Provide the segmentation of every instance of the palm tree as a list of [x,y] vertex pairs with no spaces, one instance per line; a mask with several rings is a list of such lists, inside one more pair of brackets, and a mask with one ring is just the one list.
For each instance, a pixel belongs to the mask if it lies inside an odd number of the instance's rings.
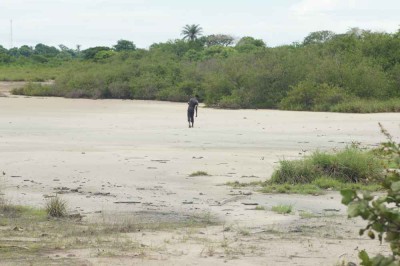
[[194,25],[196,24],[189,25],[187,24],[183,29],[181,33],[184,37],[183,36],[184,41],[186,39],[190,39],[188,40],[193,41],[195,40],[200,36],[202,32],[202,27],[201,29],[200,25]]

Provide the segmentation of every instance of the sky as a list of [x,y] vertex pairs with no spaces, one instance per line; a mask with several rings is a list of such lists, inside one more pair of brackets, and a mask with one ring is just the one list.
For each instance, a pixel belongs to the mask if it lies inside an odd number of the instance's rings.
[[147,48],[152,44],[181,38],[181,30],[187,24],[199,24],[203,29],[203,34],[229,34],[238,39],[244,36],[251,36],[265,41],[270,47],[302,41],[310,32],[325,30],[342,33],[353,27],[364,29],[393,33],[400,29],[400,0],[239,0],[203,0],[199,1],[183,0],[38,0],[0,0],[0,44],[7,49],[24,45],[34,46],[39,43],[58,47],[60,43],[74,49],[78,44],[83,49],[96,46],[113,46],[121,39],[132,41],[138,48]]

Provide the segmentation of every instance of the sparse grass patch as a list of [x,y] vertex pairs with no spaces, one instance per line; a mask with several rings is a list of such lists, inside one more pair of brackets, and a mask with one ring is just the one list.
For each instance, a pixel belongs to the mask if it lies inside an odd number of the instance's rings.
[[260,192],[267,193],[275,193],[296,194],[316,195],[320,195],[324,193],[324,191],[320,188],[315,185],[311,184],[299,184],[295,185],[289,184],[274,184],[271,182],[267,182],[260,190]]
[[276,205],[271,208],[271,210],[279,214],[290,214],[292,211],[292,206],[290,205]]
[[400,98],[393,98],[395,99],[384,100],[374,99],[370,100],[364,99],[359,99],[351,101],[340,103],[331,107],[330,111],[334,112],[355,113],[368,113],[391,112],[400,112]]
[[209,176],[209,174],[207,172],[203,171],[197,171],[195,172],[194,172],[189,175],[190,177],[201,176]]
[[246,183],[247,182],[231,181],[226,183],[224,183],[228,186],[230,186],[234,188],[252,187],[257,187],[262,186],[266,183],[265,182],[259,181],[254,181]]
[[256,205],[255,210],[265,210],[265,207],[263,206],[257,206]]
[[125,214],[118,214],[118,220],[115,215],[110,216],[106,215],[103,217],[103,221],[101,225],[96,225],[96,228],[89,227],[87,231],[91,230],[100,231],[104,234],[108,235],[116,233],[125,233],[136,232],[146,230],[156,231],[169,230],[177,228],[196,228],[215,225],[219,224],[218,219],[209,212],[203,212],[196,214],[189,217],[185,216],[180,217],[176,216],[172,220],[161,213],[157,216],[152,216],[145,213]]
[[383,188],[381,186],[375,183],[368,184],[358,183],[347,183],[343,182],[327,177],[322,177],[316,179],[309,184],[291,184],[287,183],[281,184],[276,184],[270,181],[265,182],[259,191],[265,193],[276,193],[295,194],[316,195],[320,195],[324,194],[328,190],[339,191],[343,189],[357,189],[365,191],[370,191],[372,192],[381,190]]
[[299,216],[303,219],[308,219],[317,217],[319,216],[311,212],[307,211],[299,211]]
[[42,220],[46,218],[46,213],[44,210],[23,206],[19,206],[3,203],[4,204],[0,204],[0,214],[5,218],[18,218],[22,216],[33,218],[40,219]]
[[203,249],[200,254],[202,255],[211,257],[214,256],[216,251],[216,247],[212,244],[208,243]]
[[248,229],[244,228],[239,228],[238,233],[241,235],[245,236],[249,236],[250,235],[250,231]]
[[0,208],[0,223],[5,226],[5,230],[0,230],[0,256],[2,263],[14,265],[24,264],[28,261],[36,265],[52,265],[56,263],[71,265],[78,264],[80,258],[70,257],[66,258],[50,256],[48,254],[60,253],[68,254],[69,250],[83,249],[98,250],[92,255],[103,257],[127,256],[133,253],[137,256],[144,256],[152,247],[144,246],[129,234],[137,232],[174,230],[187,227],[189,231],[193,228],[219,224],[209,212],[199,214],[192,217],[182,216],[186,220],[170,222],[165,222],[156,219],[152,222],[147,219],[142,219],[145,221],[137,222],[138,215],[130,214],[131,220],[127,219],[122,222],[113,215],[114,224],[105,221],[97,223],[87,223],[70,219],[48,219],[49,215],[45,209],[38,209],[2,204]]

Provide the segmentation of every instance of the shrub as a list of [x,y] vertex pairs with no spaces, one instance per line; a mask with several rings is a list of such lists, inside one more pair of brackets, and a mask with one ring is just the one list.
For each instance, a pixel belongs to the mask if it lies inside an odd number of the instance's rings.
[[126,81],[113,81],[115,82],[111,82],[108,86],[109,96],[110,98],[123,99],[128,99],[132,98],[132,95],[130,87],[128,82]]
[[292,89],[284,99],[280,102],[279,107],[282,109],[294,110],[313,111],[329,111],[330,107],[337,104],[345,101],[351,98],[344,90],[336,86],[334,86],[324,83],[318,83],[310,81],[302,81],[292,88]]
[[16,95],[20,95],[39,96],[50,96],[50,95],[54,96],[54,92],[52,87],[48,85],[43,85],[39,83],[35,83],[29,82],[24,86],[20,88],[16,88],[11,91],[12,94]]

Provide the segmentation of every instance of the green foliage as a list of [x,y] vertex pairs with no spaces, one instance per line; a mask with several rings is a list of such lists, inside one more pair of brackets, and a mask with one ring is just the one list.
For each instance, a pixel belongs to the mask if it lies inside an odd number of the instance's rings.
[[214,35],[215,34],[206,36],[206,44],[208,47],[213,46],[228,46],[233,44],[234,40],[234,39],[232,36],[223,34],[218,34]]
[[325,83],[319,84],[315,82],[309,81],[303,81],[296,85],[280,103],[280,108],[288,110],[297,110],[320,111],[330,111],[331,107],[340,103],[347,101],[350,97],[346,95],[346,92],[342,89],[338,87],[329,85]]
[[105,59],[109,58],[115,55],[115,52],[110,50],[103,50],[98,52],[94,55],[93,59],[96,61],[101,61]]
[[323,43],[330,40],[331,39],[335,36],[335,33],[331,31],[316,31],[318,32],[313,32],[308,35],[308,36],[304,38],[303,44],[305,45],[314,44]]
[[35,209],[30,207],[24,206],[13,205],[2,202],[0,202],[0,217],[11,218],[19,218],[22,216],[26,216],[34,218],[45,219],[46,217],[46,213],[44,210],[40,209]]
[[315,152],[310,156],[303,158],[305,159],[292,161],[284,160],[280,161],[280,166],[273,174],[271,178],[271,183],[284,184],[302,184],[311,183],[316,179],[320,177],[329,177],[329,178],[344,182],[357,183],[367,183],[382,176],[383,171],[383,167],[380,159],[376,158],[373,154],[359,149],[355,147],[348,147],[345,149],[335,153],[319,152]]
[[324,193],[323,189],[322,189],[317,186],[313,184],[299,184],[293,185],[288,183],[282,184],[276,184],[271,182],[267,182],[260,190],[260,192],[267,193],[275,193],[294,194],[315,195],[320,195]]
[[58,96],[54,94],[53,93],[52,88],[48,85],[43,85],[39,83],[35,83],[29,82],[24,86],[20,88],[13,89],[11,92],[15,95],[23,95],[42,96],[50,96],[48,95],[54,96]]
[[68,66],[64,64],[64,67],[56,66],[43,65],[39,64],[40,65],[16,65],[4,66],[0,65],[0,80],[3,81],[45,81],[49,80],[54,79]]
[[392,98],[394,99],[382,100],[370,100],[360,99],[354,100],[350,102],[343,102],[331,107],[330,111],[334,112],[355,113],[368,113],[391,112],[400,112],[400,98]]
[[53,57],[56,56],[59,52],[59,51],[56,47],[44,45],[40,43],[36,45],[34,49],[34,53],[38,55]]
[[295,161],[284,160],[280,161],[280,165],[279,169],[274,172],[271,178],[271,182],[274,183],[282,184],[286,183],[291,184],[306,183],[310,183],[318,176],[315,171],[317,167],[313,164],[312,160],[306,159],[304,160],[293,160]]
[[83,58],[87,60],[92,59],[94,59],[97,53],[104,51],[109,51],[110,49],[109,47],[99,46],[90,48],[87,49],[82,51],[83,57]]
[[329,176],[322,176],[316,178],[309,183],[300,183],[296,184],[284,183],[280,184],[273,181],[269,180],[262,182],[258,181],[254,181],[247,183],[236,181],[232,182],[228,182],[225,184],[234,188],[239,189],[246,187],[260,187],[260,192],[267,193],[277,193],[298,194],[321,195],[327,190],[331,190],[338,191],[345,189],[357,189],[365,191],[371,191],[375,192],[381,190],[382,188],[379,184],[372,182],[366,184],[364,183],[351,183],[343,181],[338,180]]
[[[369,222],[365,228],[360,230],[360,236],[367,232],[368,236],[373,239],[377,236],[380,243],[384,240],[389,243],[392,252],[392,256],[384,256],[379,254],[371,259],[366,251],[362,251],[358,254],[362,262],[361,265],[375,266],[376,265],[391,265],[395,266],[400,264],[400,171],[400,160],[393,160],[398,163],[394,169],[387,168],[385,176],[376,179],[385,190],[384,195],[374,196],[367,192],[359,193],[353,189],[341,190],[342,198],[342,203],[348,206],[348,213],[349,217],[360,217]],[[382,152],[390,156],[394,156],[398,159],[400,158],[400,145],[395,142],[390,134],[380,125],[382,132],[387,138],[388,142],[382,144]]]
[[134,43],[130,41],[121,39],[121,40],[118,41],[117,44],[113,46],[114,50],[118,52],[125,51],[131,51],[136,50],[136,47]]
[[46,211],[48,215],[48,216],[53,217],[59,218],[64,217],[67,215],[67,202],[57,196],[56,196],[47,201],[46,206]]
[[[348,183],[341,181],[335,179],[331,177],[321,177],[317,178],[310,183],[298,184],[293,184],[287,183],[279,184],[268,181],[262,184],[260,191],[264,193],[276,193],[295,194],[318,195],[324,194],[326,190],[330,190],[339,191],[345,189],[359,189],[359,190],[375,192],[382,189],[379,184],[371,183],[367,184],[357,183]],[[243,186],[246,184],[240,184]]]
[[[48,94],[69,97],[147,99],[177,101],[186,101],[192,92],[197,92],[208,106],[227,108],[276,108],[292,110],[349,112],[398,112],[400,93],[400,39],[397,34],[374,32],[354,28],[343,34],[336,34],[329,31],[311,32],[304,40],[303,44],[295,44],[268,48],[263,41],[252,37],[243,37],[232,47],[232,36],[224,34],[216,34],[200,37],[202,29],[199,25],[185,25],[182,33],[186,40],[173,40],[151,45],[148,50],[136,48],[133,42],[121,39],[113,48],[97,46],[81,51],[79,45],[75,50],[59,44],[59,49],[41,44],[31,47],[26,45],[10,49],[0,48],[0,70],[6,66],[6,73],[0,72],[0,80],[45,80],[49,78],[57,78],[54,87]],[[32,73],[46,66],[49,70],[49,74],[41,73],[32,78]],[[53,67],[61,70],[53,75]]]
[[183,35],[183,40],[187,39],[190,41],[195,41],[200,36],[202,32],[202,28],[198,25],[194,24],[190,25],[186,24],[182,30],[181,35]]
[[236,45],[236,47],[247,46],[261,47],[265,47],[266,46],[263,40],[259,39],[254,39],[253,37],[247,36],[242,38],[241,38]]

